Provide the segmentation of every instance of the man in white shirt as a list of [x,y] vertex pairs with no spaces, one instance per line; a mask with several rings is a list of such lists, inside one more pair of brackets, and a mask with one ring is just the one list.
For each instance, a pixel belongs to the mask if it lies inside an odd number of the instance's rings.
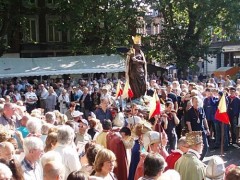
[[79,141],[80,142],[84,143],[86,144],[92,140],[91,136],[87,133],[88,127],[89,129],[88,121],[85,119],[81,119],[78,126],[79,129],[77,133],[76,134],[75,144],[77,145]]
[[39,88],[40,88],[40,108],[44,109],[44,112],[46,112],[46,100],[49,94],[47,89],[45,88],[44,84],[41,84]]
[[64,89],[63,88],[62,92],[58,98],[58,102],[60,103],[60,111],[63,115],[64,114],[67,112],[69,104],[70,103],[69,96],[66,90]]
[[57,144],[55,149],[53,150],[60,154],[62,158],[62,163],[64,164],[65,174],[65,178],[66,180],[68,176],[71,172],[75,171],[80,170],[81,166],[76,148],[73,141],[74,139],[74,130],[69,126],[65,125],[58,127],[57,138]]
[[29,92],[25,93],[26,109],[28,113],[31,113],[32,110],[36,108],[36,103],[38,100],[36,93],[33,91],[33,88],[30,84],[30,86],[28,86],[28,91]]
[[24,172],[24,179],[27,180],[42,180],[43,178],[42,174],[42,170],[38,162],[42,155],[44,151],[43,150],[43,143],[41,139],[36,137],[28,137],[24,140],[24,144],[23,144],[25,156],[22,162],[21,163],[22,168]]

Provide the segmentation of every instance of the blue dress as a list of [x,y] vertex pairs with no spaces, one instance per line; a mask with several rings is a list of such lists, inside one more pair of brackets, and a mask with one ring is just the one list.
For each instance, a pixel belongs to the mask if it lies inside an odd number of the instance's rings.
[[140,160],[140,144],[138,140],[135,140],[135,143],[132,149],[131,161],[130,165],[129,172],[128,180],[134,180],[134,176],[135,176],[136,169]]

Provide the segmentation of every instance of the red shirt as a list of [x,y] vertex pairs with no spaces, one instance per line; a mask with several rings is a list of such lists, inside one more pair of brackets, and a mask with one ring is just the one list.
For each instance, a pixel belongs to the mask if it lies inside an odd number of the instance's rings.
[[175,164],[178,159],[182,156],[182,152],[179,150],[173,150],[171,154],[166,158],[167,166],[165,169],[166,172],[168,169],[174,169]]

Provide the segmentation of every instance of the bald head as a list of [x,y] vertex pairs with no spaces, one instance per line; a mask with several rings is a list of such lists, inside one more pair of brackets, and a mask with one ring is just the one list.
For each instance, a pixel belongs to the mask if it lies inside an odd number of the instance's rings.
[[63,164],[62,164],[57,161],[53,161],[46,163],[44,166],[43,170],[43,174],[44,180],[60,180],[64,179],[64,169]]
[[1,143],[0,144],[0,159],[3,159],[7,161],[8,163],[12,158],[13,160],[14,153],[15,155],[15,150],[13,144],[9,142],[3,142]]
[[186,137],[184,136],[180,138],[177,143],[178,149],[179,149],[184,153],[188,151],[189,147],[188,143],[187,145]]
[[14,112],[14,108],[12,104],[13,103],[5,103],[4,105],[3,112],[6,118],[11,118],[13,116]]

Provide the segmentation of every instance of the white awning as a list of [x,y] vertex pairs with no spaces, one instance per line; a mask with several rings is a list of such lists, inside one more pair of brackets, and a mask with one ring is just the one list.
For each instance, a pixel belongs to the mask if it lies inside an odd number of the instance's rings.
[[95,73],[108,73],[121,72],[125,71],[124,59],[119,55],[92,55],[88,56],[77,56],[59,57],[37,58],[0,58],[0,78],[13,77],[35,76],[54,75],[72,74]]
[[222,49],[223,52],[236,52],[240,51],[240,45],[226,45],[228,46],[223,46]]

